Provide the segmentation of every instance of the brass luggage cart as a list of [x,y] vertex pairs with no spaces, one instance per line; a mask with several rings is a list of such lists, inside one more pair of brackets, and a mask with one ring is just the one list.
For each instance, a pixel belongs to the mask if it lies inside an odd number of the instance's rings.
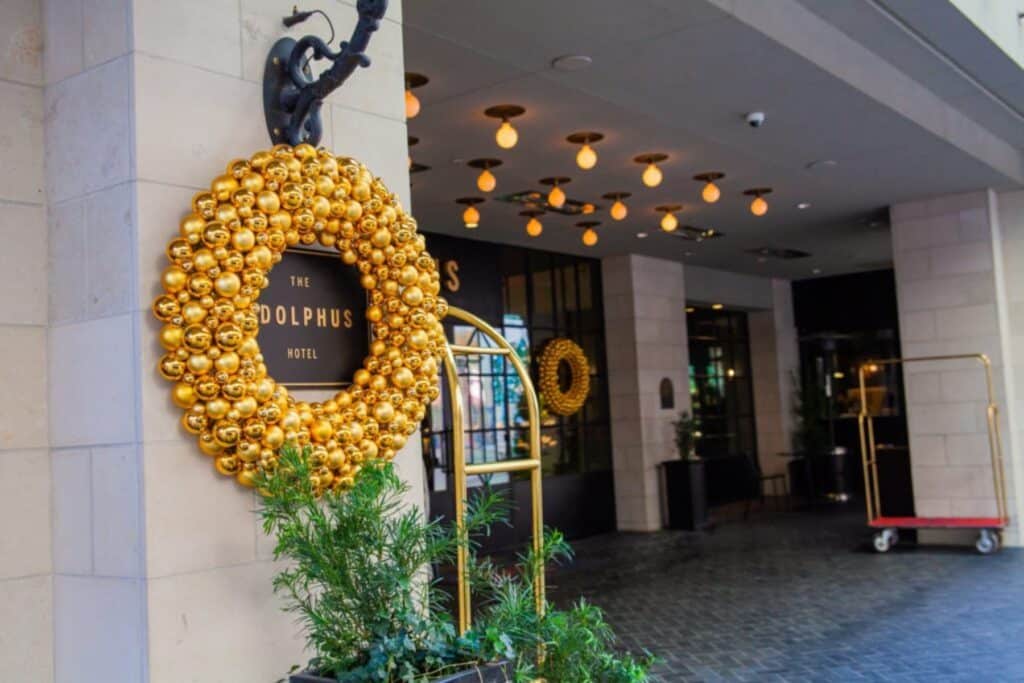
[[[983,353],[910,358],[899,358],[866,362],[860,366],[858,374],[860,397],[860,409],[858,420],[865,487],[865,497],[868,526],[877,530],[873,539],[874,550],[883,554],[898,542],[900,529],[973,529],[979,531],[975,547],[980,554],[989,554],[999,549],[1001,542],[1000,533],[1010,523],[1007,513],[1002,448],[998,418],[998,407],[995,400],[990,359]],[[972,359],[981,365],[985,375],[987,393],[986,422],[996,508],[996,517],[906,517],[884,516],[881,511],[881,502],[879,493],[877,452],[865,378],[867,369],[888,365],[899,365]]]
[[[471,346],[447,344],[443,356],[443,367],[449,387],[449,405],[452,417],[455,514],[456,526],[461,528],[464,523],[468,476],[512,472],[529,472],[530,477],[533,544],[534,551],[539,555],[542,549],[544,540],[539,400],[526,366],[508,341],[490,325],[478,317],[462,309],[450,306],[447,317],[471,325],[495,346]],[[455,359],[455,355],[492,355],[506,358],[516,372],[522,385],[528,411],[528,431],[529,457],[511,460],[474,464],[466,462],[465,453],[462,397]],[[468,548],[460,544],[456,557],[457,574],[458,629],[461,636],[471,627],[472,613],[468,569]],[[544,571],[539,571],[534,578],[534,602],[537,615],[543,616],[546,608]]]

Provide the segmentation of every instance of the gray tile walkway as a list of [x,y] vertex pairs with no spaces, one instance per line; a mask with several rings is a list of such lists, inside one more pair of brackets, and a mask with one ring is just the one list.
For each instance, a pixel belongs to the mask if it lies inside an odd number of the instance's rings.
[[979,556],[969,549],[910,547],[879,556],[868,551],[862,514],[855,507],[844,512],[779,513],[726,523],[707,535],[668,531],[652,534],[609,534],[574,543],[578,558],[571,566],[554,570],[549,580],[556,602],[579,593],[603,607],[629,648],[646,647],[662,659],[654,674],[655,681],[930,681],[1024,681],[1024,551],[1007,549],[994,556]]

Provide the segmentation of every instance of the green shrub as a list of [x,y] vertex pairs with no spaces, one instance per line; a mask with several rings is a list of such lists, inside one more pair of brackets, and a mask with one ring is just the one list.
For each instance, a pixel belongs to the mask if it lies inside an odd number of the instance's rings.
[[[260,512],[265,533],[276,536],[275,558],[288,560],[288,567],[275,576],[273,586],[304,631],[308,649],[315,653],[307,668],[345,683],[423,681],[486,661],[507,660],[514,662],[517,682],[543,677],[551,683],[598,681],[613,683],[643,681],[651,661],[616,653],[615,637],[599,609],[581,600],[568,611],[551,610],[539,618],[534,605],[531,580],[549,562],[569,557],[571,552],[558,532],[548,532],[542,552],[525,554],[511,573],[478,556],[475,540],[508,514],[501,497],[486,489],[470,501],[463,530],[425,519],[420,510],[401,504],[408,487],[400,481],[390,464],[375,463],[363,468],[350,491],[316,494],[310,482],[306,455],[286,446],[274,476],[262,476],[257,485],[267,494]],[[453,562],[460,543],[468,546],[474,595],[480,607],[471,631],[459,637],[450,613],[450,602],[431,577],[432,568]]]

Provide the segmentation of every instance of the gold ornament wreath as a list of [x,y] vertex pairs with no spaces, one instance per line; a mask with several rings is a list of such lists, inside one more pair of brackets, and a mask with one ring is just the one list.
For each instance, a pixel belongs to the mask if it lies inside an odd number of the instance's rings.
[[[393,458],[423,418],[426,405],[439,395],[438,362],[445,340],[441,322],[448,305],[439,295],[439,274],[412,217],[403,211],[396,197],[359,162],[302,144],[282,145],[230,163],[225,174],[213,180],[210,191],[196,194],[191,211],[180,223],[180,236],[170,241],[166,252],[171,263],[161,276],[164,293],[153,302],[153,313],[164,325],[158,336],[167,353],[159,363],[159,374],[173,382],[172,399],[183,410],[182,425],[197,437],[201,451],[213,457],[217,471],[251,487],[259,470],[274,471],[278,449],[286,443],[312,447],[313,479],[319,489],[349,486],[364,460]],[[269,376],[256,339],[259,329],[257,298],[287,246],[316,243],[339,250],[343,264],[357,266],[369,300],[366,316],[373,332],[369,355],[346,388],[322,404],[297,401]]]
[[[546,344],[539,359],[539,383],[545,406],[550,412],[564,416],[572,415],[583,406],[589,391],[589,364],[581,348],[572,340],[565,338],[556,338]],[[569,389],[562,391],[559,380],[559,367],[564,360],[569,366],[571,378]]]

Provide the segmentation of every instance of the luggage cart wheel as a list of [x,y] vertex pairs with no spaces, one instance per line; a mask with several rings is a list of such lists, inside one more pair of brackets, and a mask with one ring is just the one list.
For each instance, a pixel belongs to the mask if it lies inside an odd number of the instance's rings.
[[877,553],[886,553],[896,541],[897,538],[895,530],[889,529],[885,529],[876,533],[873,538],[873,546]]
[[999,548],[999,544],[998,535],[989,529],[982,529],[979,533],[975,546],[978,552],[983,555],[991,554]]

